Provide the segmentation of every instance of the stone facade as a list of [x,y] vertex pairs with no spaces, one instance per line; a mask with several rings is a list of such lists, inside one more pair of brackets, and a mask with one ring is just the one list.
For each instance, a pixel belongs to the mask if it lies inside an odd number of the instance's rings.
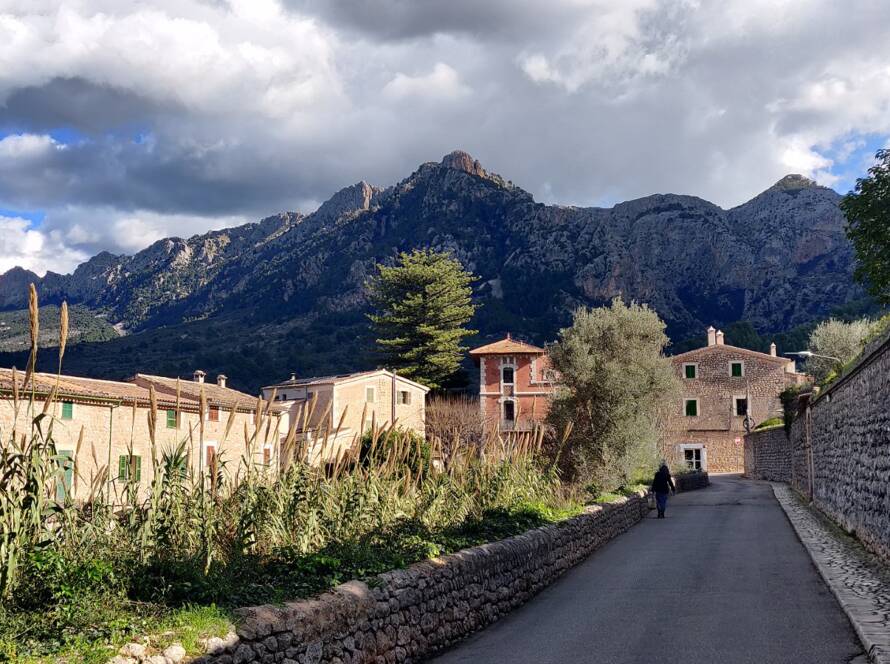
[[326,377],[298,378],[294,376],[289,380],[262,388],[265,399],[275,398],[275,403],[287,409],[288,417],[296,423],[296,429],[305,444],[307,460],[313,463],[331,463],[355,449],[358,438],[373,425],[382,428],[395,422],[397,426],[425,435],[425,401],[429,388],[396,374],[383,369],[372,371]]
[[745,476],[752,479],[785,482],[791,482],[791,443],[783,425],[766,429],[754,431],[746,435],[744,440],[745,452]]
[[[138,383],[97,380],[63,375],[59,381],[58,395],[51,407],[53,438],[58,452],[74,459],[65,481],[65,492],[76,500],[87,500],[102,487],[103,478],[111,495],[121,499],[129,480],[121,475],[122,457],[126,473],[131,473],[139,491],[147,495],[154,471],[148,421],[150,409],[148,384],[156,377],[141,376]],[[235,472],[239,462],[248,452],[243,433],[246,427],[252,436],[256,428],[256,398],[218,385],[205,385],[209,411],[205,413],[202,437],[198,400],[192,397],[202,388],[190,381],[182,381],[178,406],[175,393],[165,392],[162,381],[155,384],[158,415],[155,438],[158,455],[184,443],[187,460],[193,469],[205,470],[209,457],[228,462],[224,472]],[[10,432],[30,433],[32,415],[23,401],[16,414],[11,385],[12,371],[0,369],[0,439],[5,443]],[[280,438],[284,431],[280,413],[273,409],[269,413],[271,427],[251,443],[253,459],[271,469],[277,465]],[[35,380],[38,407],[42,408],[45,396],[57,384],[55,375],[37,374]],[[235,408],[234,421],[228,436],[225,431],[232,408]],[[168,423],[167,410],[175,413]],[[19,371],[17,382],[21,383],[23,376]]]
[[531,430],[545,420],[549,411],[551,396],[555,388],[555,376],[545,349],[513,339],[508,335],[505,339],[471,350],[470,354],[479,366],[480,395],[480,407],[487,426],[496,427],[503,431],[526,431]]
[[890,334],[881,344],[872,346],[874,350],[861,359],[848,373],[815,398],[801,404],[792,432],[793,450],[793,486],[803,494],[811,496],[814,504],[850,533],[855,534],[870,550],[890,561]]
[[416,564],[407,569],[380,574],[370,586],[353,580],[316,599],[242,609],[237,641],[218,644],[218,650],[196,660],[202,664],[243,664],[249,662],[380,664],[417,661],[492,623],[527,600],[615,536],[621,534],[645,516],[649,509],[642,493],[615,504],[592,507],[585,514],[514,537]]
[[662,454],[672,464],[688,463],[711,472],[744,472],[744,451],[743,438],[746,431],[746,418],[751,429],[762,421],[781,414],[780,394],[787,386],[802,383],[804,376],[795,372],[794,361],[775,356],[775,345],[769,355],[725,344],[722,333],[708,328],[708,346],[671,357],[671,361],[681,385],[681,397],[671,410],[662,438]]

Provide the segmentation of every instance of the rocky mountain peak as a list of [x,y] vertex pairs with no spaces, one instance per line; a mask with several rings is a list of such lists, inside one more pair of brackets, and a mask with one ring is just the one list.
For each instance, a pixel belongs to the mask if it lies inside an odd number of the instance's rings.
[[787,174],[766,191],[793,191],[802,189],[811,188],[819,186],[816,182],[800,174]]
[[456,150],[443,157],[441,163],[443,166],[457,170],[463,171],[469,174],[484,177],[488,175],[478,160],[474,159],[471,155],[466,152],[460,150]]
[[313,216],[315,220],[323,223],[335,220],[345,215],[370,209],[375,200],[383,190],[373,186],[362,180],[355,184],[340,190],[320,206]]

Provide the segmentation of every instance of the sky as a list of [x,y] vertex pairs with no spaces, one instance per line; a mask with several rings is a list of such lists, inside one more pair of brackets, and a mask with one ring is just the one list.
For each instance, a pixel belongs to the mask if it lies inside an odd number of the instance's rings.
[[658,192],[693,194],[730,208],[751,198],[788,173],[799,173],[846,193],[890,137],[890,3],[882,0],[257,0],[0,0],[0,274],[14,266],[67,273],[96,252],[132,253],[163,237],[189,235],[259,219],[286,209],[309,213],[337,190],[361,180],[385,186],[405,178],[420,164],[461,148],[547,204],[605,205]]

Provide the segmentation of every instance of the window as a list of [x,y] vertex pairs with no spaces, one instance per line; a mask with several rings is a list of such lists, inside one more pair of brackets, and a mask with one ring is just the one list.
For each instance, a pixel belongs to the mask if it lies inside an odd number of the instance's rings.
[[218,406],[210,406],[208,413],[208,420],[212,422],[219,422],[220,416],[220,410]]
[[57,463],[59,467],[60,473],[56,481],[56,502],[64,502],[71,492],[73,482],[74,464],[74,453],[70,450],[57,450]]
[[684,364],[684,374],[686,379],[695,379],[697,374],[697,364]]
[[502,367],[502,383],[508,385],[512,385],[514,382],[514,371],[513,367]]
[[137,455],[119,455],[118,479],[124,481],[133,481],[138,483],[141,479],[141,456]]
[[166,412],[166,424],[167,428],[177,428],[178,422],[177,414],[176,410],[172,409],[168,409]]
[[744,374],[744,367],[743,362],[730,362],[730,375],[733,377],[742,377]]
[[73,420],[73,412],[74,406],[73,402],[67,401],[63,401],[61,411],[61,420]]
[[374,387],[366,387],[366,403],[374,403],[376,400],[376,391]]
[[272,448],[269,444],[263,447],[263,466],[270,466],[272,458]]
[[503,419],[507,422],[513,422],[515,419],[515,405],[514,401],[511,400],[503,402]]
[[742,398],[736,397],[734,401],[735,401],[735,416],[747,416],[748,407],[747,398]]
[[685,399],[684,410],[686,417],[697,417],[699,413],[698,412],[698,399]]
[[411,396],[410,391],[404,390],[402,391],[398,391],[397,396],[397,403],[403,405],[411,405]]
[[695,448],[686,448],[683,450],[684,456],[684,461],[691,470],[700,470],[703,468],[702,447],[697,447]]

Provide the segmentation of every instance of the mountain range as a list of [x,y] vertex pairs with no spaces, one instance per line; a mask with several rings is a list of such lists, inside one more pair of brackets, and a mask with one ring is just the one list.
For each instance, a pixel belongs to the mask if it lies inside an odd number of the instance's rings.
[[[364,284],[378,262],[392,261],[399,251],[425,246],[450,251],[478,277],[475,295],[479,308],[474,324],[483,340],[508,331],[539,343],[553,339],[577,306],[602,304],[618,294],[650,304],[667,323],[670,336],[678,341],[700,334],[707,325],[725,326],[743,320],[760,333],[776,333],[819,320],[864,295],[852,279],[853,251],[845,236],[839,194],[799,175],[790,175],[744,204],[727,210],[693,195],[657,194],[604,208],[545,205],[508,180],[487,170],[469,154],[457,150],[438,162],[426,162],[399,184],[383,188],[360,182],[338,192],[311,214],[284,212],[254,223],[186,238],[166,238],[131,256],[100,253],[66,276],[49,272],[43,277],[17,267],[0,276],[0,311],[26,308],[27,283],[36,283],[42,304],[59,304],[64,298],[110,323],[125,336],[114,340],[74,345],[66,357],[67,371],[117,378],[140,371],[188,376],[196,368],[227,373],[232,385],[251,390],[295,371],[303,375],[362,369],[376,364],[365,316],[367,309]],[[22,361],[18,356],[0,353],[0,366]],[[49,366],[51,351],[42,354]]]

